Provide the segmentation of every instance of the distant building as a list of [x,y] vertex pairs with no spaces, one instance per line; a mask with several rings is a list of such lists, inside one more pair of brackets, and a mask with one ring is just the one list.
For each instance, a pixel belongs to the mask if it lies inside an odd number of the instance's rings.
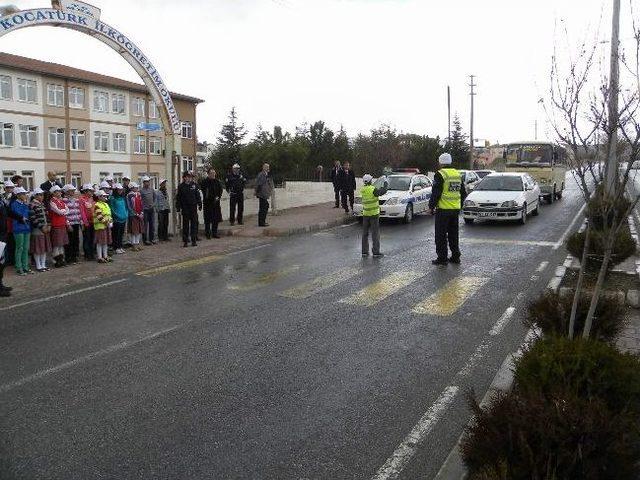
[[212,154],[214,149],[214,145],[206,142],[197,142],[196,161],[196,170],[199,172],[204,173],[205,169],[209,166],[208,160]]
[[[18,173],[26,178],[26,187],[32,189],[46,180],[46,172],[53,171],[67,183],[80,184],[99,181],[110,175],[118,181],[125,175],[137,180],[145,175],[152,177],[155,184],[160,177],[166,177],[164,157],[165,136],[163,131],[137,130],[138,123],[161,123],[158,107],[152,99],[144,85],[70,67],[0,52],[0,169],[3,181]],[[172,93],[172,98],[181,120],[182,129],[181,158],[175,173],[195,168],[197,138],[196,133],[196,107],[203,100],[185,95]]]

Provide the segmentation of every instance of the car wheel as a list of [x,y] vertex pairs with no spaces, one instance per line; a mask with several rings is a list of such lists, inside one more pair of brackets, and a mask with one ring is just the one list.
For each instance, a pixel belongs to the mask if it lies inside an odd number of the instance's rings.
[[472,218],[464,218],[464,220],[465,224],[469,225],[473,225],[474,223],[474,219]]
[[553,193],[548,195],[547,197],[547,201],[549,204],[553,204],[555,200],[556,196],[556,186],[554,185],[553,189]]
[[525,203],[523,207],[522,216],[519,222],[521,225],[525,225],[527,221],[527,204]]
[[532,211],[532,215],[534,216],[538,216],[539,214],[539,201],[538,204],[537,204],[535,209]]
[[407,224],[411,223],[413,220],[413,206],[412,204],[408,204],[406,208],[403,220],[404,223]]

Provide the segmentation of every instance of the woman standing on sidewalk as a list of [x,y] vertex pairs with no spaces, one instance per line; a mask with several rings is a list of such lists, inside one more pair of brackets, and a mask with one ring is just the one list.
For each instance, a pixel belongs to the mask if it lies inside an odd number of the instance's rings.
[[64,195],[63,200],[69,212],[67,216],[69,242],[65,247],[65,259],[68,264],[78,264],[80,244],[80,232],[82,223],[80,202],[76,195],[77,191],[74,185],[68,184],[63,187]]
[[84,257],[86,261],[95,260],[94,236],[95,234],[93,222],[94,210],[93,188],[91,184],[85,184],[82,188],[82,194],[80,198],[80,206],[82,226],[83,247]]
[[66,265],[64,258],[65,247],[69,242],[67,230],[69,226],[67,218],[69,211],[62,198],[62,190],[58,185],[54,185],[49,192],[52,196],[49,203],[49,210],[52,228],[51,239],[53,250],[53,257],[55,261],[55,267],[59,268]]
[[143,204],[138,184],[135,182],[131,182],[130,185],[131,190],[127,196],[127,203],[129,218],[129,232],[131,237],[132,251],[141,251],[142,249],[139,244],[142,238],[144,211]]
[[52,251],[50,236],[51,229],[44,203],[44,192],[41,188],[37,188],[33,193],[33,197],[30,206],[31,234],[31,251],[34,257],[37,272],[42,272],[50,270],[46,266],[47,254]]
[[13,232],[15,240],[15,265],[18,275],[25,275],[29,273],[33,273],[30,268],[29,255],[29,243],[31,228],[29,218],[29,206],[27,200],[27,193],[25,189],[21,187],[17,187],[14,191],[16,198],[11,204],[11,212],[13,216]]
[[96,193],[96,199],[94,215],[94,223],[97,260],[100,263],[112,262],[112,258],[108,256],[108,246],[112,241],[111,231],[113,223],[111,210],[107,202],[108,194],[101,190]]
[[170,207],[166,185],[167,185],[167,179],[161,179],[156,198],[156,207],[158,214],[158,236],[160,241],[169,241],[168,230]]

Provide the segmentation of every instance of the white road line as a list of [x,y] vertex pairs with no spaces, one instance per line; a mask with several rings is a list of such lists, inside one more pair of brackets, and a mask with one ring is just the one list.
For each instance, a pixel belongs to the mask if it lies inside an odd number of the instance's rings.
[[581,217],[586,207],[586,202],[580,209],[571,223],[567,228],[560,238],[553,247],[553,250],[557,250],[563,245],[566,238],[575,226],[576,221],[578,221]]
[[269,244],[265,244],[256,246],[242,250],[232,252],[227,255],[227,256],[231,256],[249,252],[252,251],[268,247],[272,245],[271,243],[267,243]]
[[506,310],[500,318],[494,325],[490,331],[490,335],[493,336],[500,334],[504,330],[505,326],[509,323],[515,312],[515,307],[511,306],[506,309]]
[[469,358],[461,370],[456,374],[459,376],[468,376],[478,362],[483,356],[485,352],[489,347],[489,344],[486,340],[479,345],[475,351]]
[[120,279],[101,284],[60,294],[48,297],[36,299],[0,308],[0,311],[6,311],[18,308],[29,305],[43,303],[52,300],[63,298],[74,295],[121,283],[127,281],[127,279]]
[[121,350],[131,347],[166,334],[178,329],[187,323],[183,323],[154,333],[133,341],[124,341],[106,348],[58,365],[48,369],[42,370],[13,382],[5,384],[0,386],[0,394],[5,393],[16,388],[50,375],[76,366],[96,358]]
[[549,261],[542,261],[536,270],[537,273],[541,273],[542,272],[548,267],[549,263]]
[[442,393],[435,402],[420,419],[411,431],[404,439],[385,463],[372,478],[372,480],[385,480],[396,479],[415,454],[418,447],[440,419],[446,410],[451,404],[459,389],[457,386],[448,386]]

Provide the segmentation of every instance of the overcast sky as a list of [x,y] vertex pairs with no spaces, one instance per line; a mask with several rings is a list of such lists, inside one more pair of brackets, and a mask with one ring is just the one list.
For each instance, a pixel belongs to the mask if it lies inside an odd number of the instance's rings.
[[[460,113],[466,133],[469,125],[468,74],[477,75],[475,138],[502,142],[534,138],[534,120],[540,121],[539,138],[546,134],[544,113],[537,101],[548,90],[548,73],[555,40],[566,43],[560,29],[567,25],[572,43],[588,33],[606,40],[610,35],[610,0],[483,0],[92,0],[102,11],[102,19],[131,37],[153,61],[171,90],[205,99],[198,111],[198,139],[213,142],[231,107],[235,105],[241,118],[252,133],[259,123],[267,130],[276,124],[291,130],[300,123],[322,120],[335,129],[342,124],[351,136],[385,122],[404,132],[447,136],[446,85],[452,86],[452,111]],[[140,82],[132,68],[107,46],[82,34],[57,28],[41,27],[18,31],[1,39],[3,51],[73,66]],[[48,0],[13,0],[19,8],[45,7]],[[629,18],[630,0],[623,0],[623,18]],[[640,0],[631,0],[638,13]],[[622,34],[631,37],[631,29]]]

